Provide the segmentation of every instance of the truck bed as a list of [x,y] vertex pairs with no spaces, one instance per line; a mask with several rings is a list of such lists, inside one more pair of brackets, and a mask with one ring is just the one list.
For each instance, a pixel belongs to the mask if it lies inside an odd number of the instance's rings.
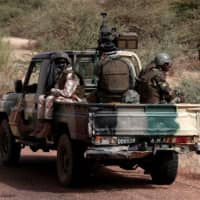
[[78,131],[78,133],[83,135],[87,134],[102,135],[145,136],[163,136],[167,135],[192,136],[199,136],[200,132],[200,104],[102,104],[92,104],[82,103],[84,104],[77,103],[73,104],[67,103],[55,103],[55,115],[58,120],[69,123],[69,128],[72,135],[76,135]]

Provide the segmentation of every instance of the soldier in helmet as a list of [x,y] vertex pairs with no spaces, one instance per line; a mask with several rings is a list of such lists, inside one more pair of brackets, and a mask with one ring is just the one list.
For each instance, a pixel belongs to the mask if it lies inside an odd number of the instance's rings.
[[140,102],[143,103],[169,103],[173,101],[174,97],[174,92],[169,86],[169,85],[166,80],[166,73],[168,72],[172,65],[172,60],[170,56],[166,53],[160,53],[156,55],[154,60],[144,69],[140,72],[135,88],[138,93],[139,93],[140,97]]
[[31,135],[36,137],[37,138],[45,138],[49,136],[51,136],[52,131],[52,127],[51,123],[53,115],[53,105],[55,101],[62,102],[79,102],[83,101],[84,91],[83,85],[83,81],[81,79],[74,71],[71,65],[71,61],[67,54],[62,52],[58,52],[58,53],[53,54],[52,59],[55,64],[54,75],[54,85],[53,87],[49,89],[48,95],[43,94],[39,96],[38,101],[38,111],[37,115],[38,119],[38,123],[36,128],[35,130]]

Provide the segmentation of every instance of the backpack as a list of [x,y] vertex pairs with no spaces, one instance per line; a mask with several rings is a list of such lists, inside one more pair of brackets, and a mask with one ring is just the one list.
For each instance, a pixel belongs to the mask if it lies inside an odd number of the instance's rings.
[[116,57],[118,58],[109,58],[104,62],[100,63],[100,74],[99,80],[98,87],[100,90],[110,94],[122,94],[128,90],[133,88],[133,81],[131,68],[126,60],[120,57]]

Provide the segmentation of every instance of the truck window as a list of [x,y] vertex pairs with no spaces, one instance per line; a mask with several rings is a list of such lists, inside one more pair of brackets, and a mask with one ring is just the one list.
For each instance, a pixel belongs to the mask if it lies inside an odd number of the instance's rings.
[[28,93],[35,93],[37,89],[37,85],[39,76],[40,69],[42,62],[40,61],[35,61],[31,63],[32,65],[32,71],[31,71],[27,86],[26,91]]
[[87,57],[85,58],[81,58],[77,59],[77,62],[75,66],[76,71],[77,71],[84,80],[85,86],[88,86],[95,85],[95,81],[93,80],[95,80],[94,71],[94,62],[92,58],[91,57]]

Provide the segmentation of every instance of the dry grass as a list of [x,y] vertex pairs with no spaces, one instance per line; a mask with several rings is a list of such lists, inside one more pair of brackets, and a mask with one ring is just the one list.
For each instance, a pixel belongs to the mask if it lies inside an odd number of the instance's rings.
[[178,87],[185,95],[185,102],[188,103],[199,103],[200,101],[200,75],[200,62],[197,58],[197,54],[192,56],[180,56],[175,58],[174,61],[172,71],[169,73],[168,80],[174,89]]
[[0,89],[1,93],[4,93],[9,91],[13,91],[14,85],[14,80],[21,79],[23,79],[27,67],[31,57],[33,56],[32,51],[28,50],[19,49],[15,50],[13,48],[9,43],[3,42],[0,38]]
[[179,156],[179,171],[180,173],[189,174],[199,174],[200,176],[200,155],[199,155],[194,152],[188,152],[190,153],[183,154]]
[[70,1],[60,0],[55,1],[51,0],[40,1],[42,0],[29,0],[25,1],[19,0],[13,0],[12,2],[4,1],[0,1],[0,8],[7,12],[1,12],[0,23],[1,27],[7,27],[6,29],[11,35],[26,38],[36,39],[39,43],[40,51],[60,49],[85,49],[97,46],[97,42],[99,27],[101,22],[99,13],[103,11],[108,11],[108,22],[111,26],[115,26],[120,31],[134,31],[138,33],[139,37],[139,49],[136,51],[141,59],[143,65],[149,63],[158,52],[167,52],[172,55],[175,59],[174,67],[175,69],[170,80],[174,83],[178,84],[184,87],[187,85],[189,92],[192,87],[182,82],[183,79],[187,78],[186,82],[190,84],[194,78],[197,79],[194,74],[198,71],[199,65],[190,55],[194,55],[197,51],[196,45],[200,39],[199,33],[200,31],[200,3],[195,0],[139,0],[106,0],[102,5],[93,0],[68,0]]

